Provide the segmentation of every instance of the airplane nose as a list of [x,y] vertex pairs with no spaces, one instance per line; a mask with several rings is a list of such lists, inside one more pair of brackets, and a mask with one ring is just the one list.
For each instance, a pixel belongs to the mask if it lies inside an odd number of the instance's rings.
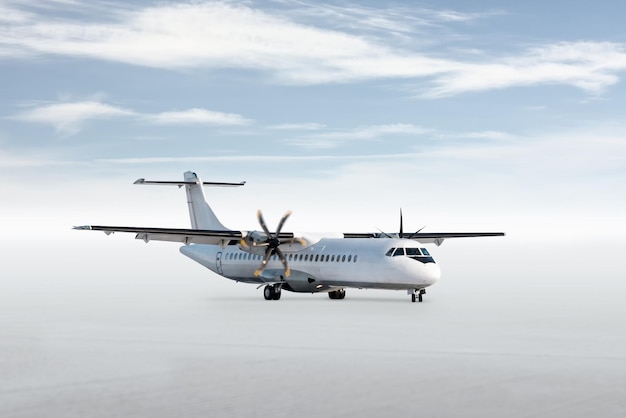
[[428,263],[424,265],[425,270],[424,275],[424,280],[427,284],[431,285],[438,281],[441,275],[441,271],[439,265],[435,263]]

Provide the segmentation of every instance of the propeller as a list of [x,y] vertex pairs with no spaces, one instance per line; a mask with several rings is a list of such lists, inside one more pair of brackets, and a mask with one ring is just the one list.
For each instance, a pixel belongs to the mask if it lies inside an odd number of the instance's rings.
[[[301,238],[280,239],[280,233],[286,221],[293,212],[289,211],[286,212],[281,219],[275,233],[270,232],[264,219],[261,210],[257,210],[257,217],[266,238],[260,241],[252,241],[251,245],[254,247],[266,247],[261,265],[254,273],[255,276],[259,276],[267,266],[270,259],[274,254],[276,254],[285,268],[285,276],[290,277],[290,269],[286,257],[279,247],[284,244],[297,242],[304,246],[306,245],[306,241]],[[243,247],[249,247],[249,245],[245,238],[240,241],[240,243]]]
[[[377,228],[382,234],[388,238],[404,238],[403,225],[403,218],[402,209],[400,209],[400,219],[399,232],[396,236],[396,234],[389,234]],[[427,226],[424,226],[418,230],[410,235],[407,239],[412,239],[422,230]]]

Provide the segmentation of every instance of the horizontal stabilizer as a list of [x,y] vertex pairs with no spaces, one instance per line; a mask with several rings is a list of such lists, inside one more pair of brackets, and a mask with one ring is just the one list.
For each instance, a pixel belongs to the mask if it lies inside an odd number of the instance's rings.
[[[150,181],[143,178],[140,178],[133,183],[139,185],[157,185],[176,186],[181,187],[185,185],[195,185],[199,182],[187,181]],[[245,185],[247,183],[244,181],[236,183],[226,182],[201,182],[201,184],[206,186],[223,187],[236,187]]]

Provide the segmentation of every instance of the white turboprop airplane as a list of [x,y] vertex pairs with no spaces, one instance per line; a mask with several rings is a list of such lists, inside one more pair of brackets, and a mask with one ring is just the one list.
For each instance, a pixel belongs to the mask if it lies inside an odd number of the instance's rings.
[[419,244],[434,243],[439,247],[445,238],[503,236],[502,232],[474,233],[408,233],[402,232],[402,213],[400,217],[400,232],[396,234],[376,233],[342,233],[322,236],[314,234],[281,232],[284,224],[292,212],[287,212],[281,219],[275,232],[270,232],[259,209],[257,215],[262,231],[241,231],[228,229],[222,225],[206,201],[202,186],[243,186],[245,182],[235,183],[202,182],[194,172],[184,172],[184,181],[148,181],[140,178],[134,184],[147,185],[171,185],[185,187],[192,229],[103,226],[88,225],[74,227],[74,229],[103,231],[108,235],[115,232],[131,232],[146,243],[153,240],[183,242],[180,252],[218,274],[232,280],[264,286],[264,296],[266,300],[279,300],[282,290],[297,292],[328,292],[330,299],[345,299],[345,288],[363,288],[407,290],[413,302],[422,300],[425,288],[435,283],[440,277],[440,269],[426,248]]

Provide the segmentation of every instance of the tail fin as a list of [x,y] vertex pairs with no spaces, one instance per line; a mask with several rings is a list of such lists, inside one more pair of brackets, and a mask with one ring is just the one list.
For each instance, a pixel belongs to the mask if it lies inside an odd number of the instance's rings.
[[242,186],[246,182],[236,183],[203,182],[197,177],[196,173],[188,171],[184,173],[184,182],[170,181],[148,181],[144,179],[139,179],[133,184],[156,185],[175,185],[179,187],[185,186],[186,194],[192,229],[219,230],[228,230],[218,219],[215,214],[206,201],[202,185],[219,186]]
[[202,183],[195,173],[189,171],[184,173],[186,194],[192,229],[223,230],[227,229],[218,219],[215,214],[206,201],[202,187]]

